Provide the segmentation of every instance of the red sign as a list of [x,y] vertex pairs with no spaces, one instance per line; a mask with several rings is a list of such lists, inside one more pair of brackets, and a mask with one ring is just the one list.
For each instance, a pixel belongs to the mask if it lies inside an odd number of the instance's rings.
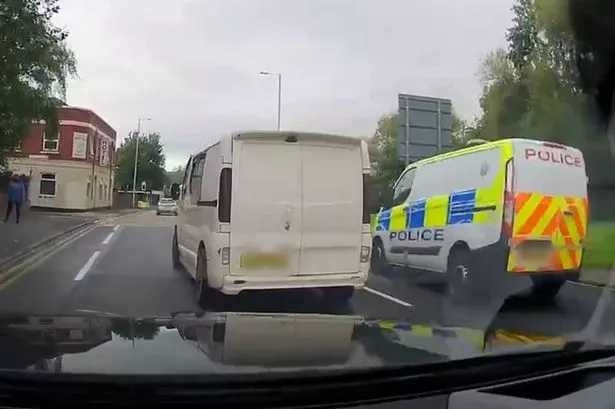
[[525,159],[532,160],[532,159],[559,164],[567,165],[568,166],[583,167],[583,162],[580,157],[571,155],[571,154],[564,150],[560,151],[560,150],[543,149],[525,148]]

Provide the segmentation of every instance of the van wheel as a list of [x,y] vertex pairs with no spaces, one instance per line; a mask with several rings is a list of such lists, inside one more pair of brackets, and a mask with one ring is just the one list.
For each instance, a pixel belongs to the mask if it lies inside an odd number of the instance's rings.
[[371,264],[370,268],[372,272],[377,275],[382,275],[391,272],[391,267],[386,256],[385,250],[382,242],[379,238],[373,239],[372,250]]
[[181,266],[179,253],[178,244],[177,230],[176,228],[173,235],[172,244],[172,263],[174,268],[179,269]]
[[473,264],[470,250],[466,248],[452,248],[448,261],[446,282],[447,280],[447,295],[454,304],[467,304],[471,302],[476,294],[475,287],[476,287]]
[[197,257],[197,264],[195,282],[196,299],[199,306],[203,307],[206,306],[211,306],[214,304],[217,297],[216,291],[209,286],[208,279],[206,258],[204,250],[200,247]]
[[559,291],[564,284],[566,280],[544,279],[546,280],[533,280],[533,285],[531,291],[531,297],[537,301],[547,303],[554,301]]
[[346,305],[351,298],[353,297],[354,293],[354,287],[330,287],[322,289],[326,302],[336,305]]

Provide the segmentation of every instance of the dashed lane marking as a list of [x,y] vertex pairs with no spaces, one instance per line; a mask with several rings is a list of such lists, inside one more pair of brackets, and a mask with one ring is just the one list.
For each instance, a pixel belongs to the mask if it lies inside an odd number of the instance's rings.
[[99,251],[95,251],[90,257],[88,260],[80,270],[76,276],[75,275],[74,281],[81,281],[90,270],[92,267],[97,258],[100,256],[101,252]]
[[413,307],[413,305],[409,303],[399,299],[392,296],[376,290],[369,287],[363,287],[364,290],[382,298],[386,299],[393,302],[406,307]]
[[0,283],[0,291],[2,291],[31,271],[33,271],[35,267],[41,264],[71,244],[92,231],[95,230],[96,226],[91,226],[81,231],[68,237],[53,245],[48,249],[43,249],[41,253],[10,269],[2,275]]
[[106,236],[106,237],[102,242],[103,245],[107,245],[113,237],[115,233],[115,231],[114,231],[110,233]]

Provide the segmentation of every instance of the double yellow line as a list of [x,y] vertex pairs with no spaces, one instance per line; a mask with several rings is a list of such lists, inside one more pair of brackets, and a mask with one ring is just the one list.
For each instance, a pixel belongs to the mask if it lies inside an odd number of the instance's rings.
[[23,256],[24,259],[11,266],[7,269],[0,272],[0,291],[2,291],[31,271],[35,267],[41,264],[66,247],[95,229],[102,224],[131,215],[127,214],[98,220],[92,223],[79,228],[65,236],[51,241],[49,244],[43,245],[39,248],[35,249]]

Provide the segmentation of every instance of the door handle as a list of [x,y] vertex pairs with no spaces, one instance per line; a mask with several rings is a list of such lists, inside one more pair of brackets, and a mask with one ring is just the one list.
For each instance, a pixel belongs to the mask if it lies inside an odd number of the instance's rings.
[[285,211],[286,215],[286,219],[284,224],[284,228],[287,232],[290,229],[292,217],[292,210],[291,205],[287,205]]
[[565,211],[564,212],[563,211],[564,215],[569,216],[573,216],[574,214],[574,212],[570,210]]

